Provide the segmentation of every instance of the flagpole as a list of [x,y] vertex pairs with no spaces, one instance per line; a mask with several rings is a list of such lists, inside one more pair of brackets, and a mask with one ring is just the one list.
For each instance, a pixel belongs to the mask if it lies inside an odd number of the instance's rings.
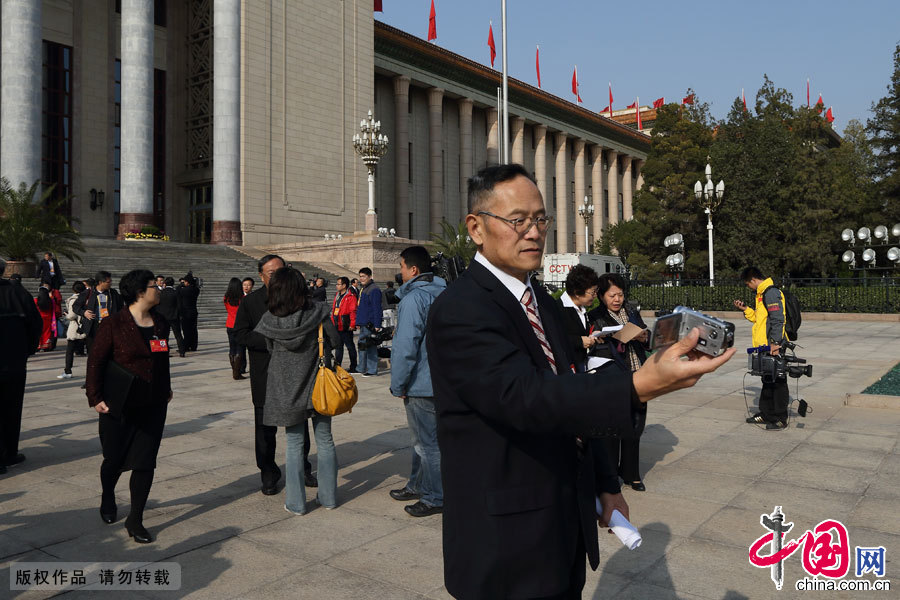
[[497,162],[499,165],[503,163],[503,145],[502,136],[503,138],[502,125],[503,106],[502,97],[502,88],[498,86],[497,91],[498,126]]
[[502,102],[503,106],[502,117],[502,143],[503,153],[502,164],[509,164],[509,130],[508,107],[508,82],[507,59],[507,33],[506,0],[501,0],[502,26]]

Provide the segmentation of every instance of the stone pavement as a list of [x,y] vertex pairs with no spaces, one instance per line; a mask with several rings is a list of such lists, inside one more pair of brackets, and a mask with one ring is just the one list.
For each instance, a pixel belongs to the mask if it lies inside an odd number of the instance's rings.
[[[0,598],[48,598],[52,592],[10,591],[10,563],[25,561],[176,561],[182,566],[182,589],[154,595],[163,598],[447,598],[442,577],[440,516],[412,519],[386,492],[402,484],[409,468],[409,438],[402,404],[387,393],[388,377],[359,379],[361,401],[352,414],[336,417],[333,426],[340,467],[337,511],[313,510],[302,518],[283,511],[283,494],[262,497],[254,457],[249,381],[233,382],[228,375],[225,330],[201,330],[201,351],[172,359],[175,392],[144,524],[158,540],[147,546],[130,541],[121,522],[105,526],[98,517],[100,448],[95,415],[80,389],[85,360],[76,361],[75,380],[54,379],[63,370],[63,350],[38,355],[31,361],[20,445],[28,460],[0,477]],[[894,557],[900,549],[900,443],[900,411],[843,406],[844,395],[864,389],[900,360],[900,323],[804,322],[800,355],[814,364],[814,378],[800,380],[800,391],[815,410],[805,419],[793,418],[787,431],[766,431],[744,423],[746,412],[742,388],[747,356],[742,351],[718,373],[704,378],[696,388],[652,401],[640,456],[647,492],[624,490],[633,521],[643,534],[643,546],[628,552],[613,536],[601,532],[601,569],[589,573],[584,598],[728,600],[797,597],[793,582],[804,577],[799,550],[785,562],[785,588],[777,593],[768,571],[748,564],[748,546],[763,533],[759,516],[782,504],[787,521],[794,521],[792,540],[825,519],[838,519],[849,528],[852,563],[855,546],[886,546],[888,561],[885,576],[900,588]],[[72,591],[64,597],[147,597],[155,594]],[[127,476],[117,488],[121,518],[128,509]],[[749,325],[738,320],[739,347],[749,346]],[[815,598],[855,598],[865,594],[817,592]],[[758,379],[746,378],[751,394],[759,389]],[[283,434],[279,432],[279,458],[283,465]],[[897,597],[895,592],[882,592],[873,597]]]

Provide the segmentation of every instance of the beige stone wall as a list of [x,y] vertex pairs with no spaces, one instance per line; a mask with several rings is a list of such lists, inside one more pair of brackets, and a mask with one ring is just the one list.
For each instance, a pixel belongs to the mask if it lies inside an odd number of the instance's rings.
[[410,99],[412,106],[412,111],[409,115],[409,140],[412,145],[410,169],[412,181],[410,186],[409,209],[413,214],[413,226],[409,237],[416,239],[428,239],[430,209],[429,204],[430,183],[429,114],[427,91],[423,88],[410,86]]
[[393,83],[390,78],[375,76],[374,113],[376,119],[381,121],[382,131],[389,136],[389,144],[388,151],[378,164],[376,176],[376,191],[375,202],[379,227],[397,228],[396,199],[396,182],[395,173],[397,152],[408,152],[408,148],[401,149],[396,145],[395,126],[396,121],[395,112]]
[[267,3],[245,0],[242,4],[242,50],[241,215],[244,245],[316,239],[324,232],[349,233],[363,229],[367,198],[366,170],[352,148],[351,138],[358,128],[358,123],[374,105],[373,20],[371,3],[367,0],[349,0],[325,3],[315,0],[277,0]]

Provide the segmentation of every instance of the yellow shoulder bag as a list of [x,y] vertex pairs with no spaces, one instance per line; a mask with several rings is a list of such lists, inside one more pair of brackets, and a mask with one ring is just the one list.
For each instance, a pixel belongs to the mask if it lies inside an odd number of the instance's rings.
[[319,324],[318,332],[319,364],[312,396],[313,407],[319,414],[330,416],[351,412],[358,399],[358,392],[354,378],[339,365],[335,365],[334,370],[330,369],[325,365],[324,354],[324,339],[323,324]]

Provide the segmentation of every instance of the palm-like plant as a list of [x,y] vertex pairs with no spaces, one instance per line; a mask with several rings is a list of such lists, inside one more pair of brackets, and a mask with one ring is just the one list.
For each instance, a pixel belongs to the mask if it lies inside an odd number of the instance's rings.
[[431,236],[434,243],[435,250],[442,253],[448,258],[461,257],[467,267],[474,256],[476,251],[475,245],[469,236],[465,221],[455,226],[442,219],[441,226],[442,230],[440,235],[432,232]]
[[0,253],[15,261],[32,261],[38,252],[49,251],[73,261],[81,261],[81,254],[85,251],[79,232],[72,227],[68,220],[61,212],[67,200],[66,198],[50,199],[54,186],[51,186],[42,193],[38,202],[33,201],[39,182],[35,182],[30,188],[23,181],[16,190],[5,177],[0,179]]

